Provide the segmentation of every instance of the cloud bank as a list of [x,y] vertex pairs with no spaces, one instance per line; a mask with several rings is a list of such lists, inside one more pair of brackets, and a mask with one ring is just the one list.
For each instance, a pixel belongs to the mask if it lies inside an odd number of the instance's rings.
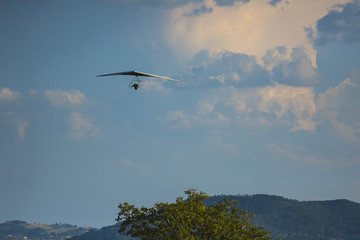
[[199,100],[195,111],[189,112],[182,110],[169,111],[168,115],[163,119],[168,122],[175,122],[175,126],[182,127],[216,127],[220,128],[227,127],[238,127],[236,128],[251,127],[257,128],[260,126],[267,127],[277,125],[287,126],[292,131],[297,131],[301,130],[314,131],[316,126],[315,120],[313,119],[316,112],[315,97],[314,89],[311,87],[295,87],[278,84],[271,86],[239,89],[232,87],[224,87],[219,90],[210,92],[211,97]]
[[[353,102],[358,102],[356,93],[350,91],[350,86],[355,89],[357,79],[354,75],[337,86],[324,92],[317,93],[314,89],[323,80],[317,67],[315,43],[325,43],[333,41],[342,41],[348,43],[354,43],[358,41],[359,26],[358,22],[359,1],[341,0],[298,1],[300,0],[274,1],[265,0],[253,1],[228,1],[206,0],[201,3],[192,2],[169,11],[171,16],[166,29],[169,44],[187,58],[191,59],[191,72],[183,77],[185,86],[212,89],[194,105],[194,109],[177,109],[170,111],[162,120],[176,123],[175,126],[191,127],[206,126],[265,126],[286,126],[292,131],[316,131],[317,127],[329,121],[333,129],[346,135],[348,139],[357,139],[357,129],[360,129],[359,116],[349,109],[351,100],[344,104],[344,99],[351,97]],[[197,14],[188,14],[201,7],[212,11],[204,11]],[[341,103],[341,107],[331,110]],[[346,117],[351,113],[353,117]]]
[[18,99],[20,97],[20,93],[19,93],[15,91],[9,90],[11,89],[4,87],[6,88],[1,88],[0,91],[0,101],[9,101]]
[[360,94],[360,73],[354,70],[347,78],[334,87],[329,87],[325,92],[316,93],[313,86],[291,86],[282,84],[275,82],[273,85],[247,88],[238,88],[231,86],[225,86],[208,90],[206,92],[191,109],[178,109],[169,111],[166,116],[158,119],[169,123],[174,127],[197,128],[205,128],[209,127],[214,128],[251,128],[258,129],[260,126],[265,128],[279,126],[284,129],[288,129],[293,132],[298,131],[316,131],[317,127],[326,125],[326,128],[334,132],[345,140],[360,145]]
[[[309,0],[277,1],[270,5],[268,0],[249,1],[223,1],[205,0],[204,3],[194,3],[192,2],[174,9],[170,11],[170,19],[165,30],[167,39],[170,45],[183,56],[190,57],[201,51],[206,50],[217,52],[226,51],[255,56],[258,62],[262,63],[261,58],[270,50],[278,47],[295,48],[303,48],[312,66],[316,68],[316,53],[311,42],[308,37],[308,33],[307,28],[314,29],[317,20],[323,17],[337,4],[344,4],[350,2],[350,0],[319,0],[315,1]],[[190,16],[185,13],[190,13],[202,6],[213,11],[195,16]]]
[[195,55],[191,61],[191,72],[183,76],[182,87],[191,87],[212,88],[228,86],[239,87],[256,87],[273,85],[275,83],[279,83],[292,86],[315,86],[322,80],[317,68],[313,67],[302,48],[295,48],[291,49],[283,47],[279,47],[268,51],[262,59],[263,64],[259,64],[254,56],[239,53],[227,52],[213,53],[209,51],[203,51]]
[[29,122],[22,117],[22,113],[19,112],[16,108],[18,101],[15,101],[20,99],[22,95],[22,94],[16,91],[10,90],[9,88],[5,87],[0,89],[0,103],[2,103],[0,106],[5,108],[0,108],[0,122],[2,121],[6,123],[16,127],[16,135],[19,140],[23,140],[26,136],[26,131],[29,125]]
[[350,74],[351,75],[335,87],[331,87],[325,92],[319,94],[316,103],[318,110],[318,118],[320,124],[330,123],[334,130],[336,131],[346,140],[360,144],[360,97],[359,93],[360,89],[360,72],[355,71]]
[[315,40],[316,43],[320,45],[333,42],[342,42],[350,44],[360,44],[360,0],[355,0],[355,1],[342,6],[341,6],[340,10],[330,12],[329,14],[322,18],[317,22],[317,28],[316,28],[318,36]]
[[100,129],[95,126],[92,122],[90,118],[86,117],[85,117],[79,112],[72,112],[68,118],[67,120],[69,124],[70,128],[69,136],[74,139],[84,139],[84,138],[97,136],[100,132]]
[[70,89],[69,91],[57,90],[45,90],[44,93],[45,98],[49,101],[52,106],[59,107],[70,108],[83,106],[87,101],[87,100],[84,94],[78,90]]

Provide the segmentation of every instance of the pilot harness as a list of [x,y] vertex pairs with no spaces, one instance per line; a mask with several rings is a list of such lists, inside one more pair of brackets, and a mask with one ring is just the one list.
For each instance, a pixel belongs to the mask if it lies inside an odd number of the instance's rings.
[[130,82],[129,87],[133,87],[136,91],[140,86],[140,82],[144,82],[144,81],[139,79],[138,76],[134,76],[133,80]]

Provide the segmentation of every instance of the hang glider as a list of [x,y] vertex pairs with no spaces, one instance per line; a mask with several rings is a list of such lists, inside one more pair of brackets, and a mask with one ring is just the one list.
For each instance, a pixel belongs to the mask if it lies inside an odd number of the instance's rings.
[[140,82],[144,82],[144,80],[140,80],[139,77],[149,77],[162,79],[171,81],[180,82],[182,81],[174,79],[173,79],[169,77],[166,77],[152,74],[140,72],[138,71],[128,71],[126,72],[122,72],[114,73],[99,75],[96,77],[101,77],[119,75],[127,75],[134,76],[133,80],[130,82],[129,87],[134,87],[135,90],[137,90],[139,86],[140,88]]

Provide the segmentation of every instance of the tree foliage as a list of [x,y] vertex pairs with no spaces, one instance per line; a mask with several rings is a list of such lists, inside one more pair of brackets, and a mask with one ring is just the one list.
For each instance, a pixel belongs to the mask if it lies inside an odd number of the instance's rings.
[[230,201],[226,199],[221,202],[208,206],[205,205],[204,200],[210,197],[203,192],[197,192],[194,190],[188,190],[184,193],[188,196],[185,200],[181,197],[177,198],[175,203],[157,203],[151,208],[142,207],[138,208],[125,202],[119,205],[119,210],[117,221],[121,223],[118,231],[142,240],[172,240],[177,239],[196,240],[207,239],[205,240],[220,239],[225,240],[229,239],[234,240],[251,240],[249,239],[264,240],[271,239],[268,232],[264,231],[261,227],[253,226],[250,220],[250,214],[246,211],[235,207],[239,203]]

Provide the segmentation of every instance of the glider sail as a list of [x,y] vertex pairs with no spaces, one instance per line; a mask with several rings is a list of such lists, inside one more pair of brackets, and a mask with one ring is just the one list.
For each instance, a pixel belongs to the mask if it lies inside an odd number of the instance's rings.
[[152,74],[145,73],[137,71],[129,71],[125,72],[113,73],[108,74],[98,75],[97,77],[111,76],[118,75],[129,75],[137,77],[141,76],[148,77],[158,78],[167,80],[171,81],[180,82],[182,81],[174,79],[168,77],[160,76]]

